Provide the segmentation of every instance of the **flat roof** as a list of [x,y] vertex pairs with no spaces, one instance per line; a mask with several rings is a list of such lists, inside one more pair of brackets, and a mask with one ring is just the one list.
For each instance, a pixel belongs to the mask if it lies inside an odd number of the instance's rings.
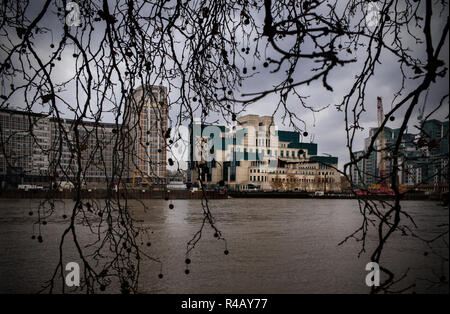
[[43,117],[47,117],[49,116],[42,113],[38,113],[27,111],[15,109],[4,108],[0,108],[0,112],[2,112],[12,114],[28,115],[35,116]]

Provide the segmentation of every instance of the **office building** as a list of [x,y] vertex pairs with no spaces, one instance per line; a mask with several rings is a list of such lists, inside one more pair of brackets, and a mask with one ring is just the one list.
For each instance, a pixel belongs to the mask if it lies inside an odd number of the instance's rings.
[[[403,134],[400,144],[397,159],[399,170],[396,179],[398,184],[405,188],[419,188],[428,191],[448,191],[448,121],[429,120],[423,123],[421,130],[418,134],[407,133]],[[350,169],[354,187],[370,188],[379,185],[381,182],[377,159],[380,154],[376,145],[377,141],[375,141],[375,150],[367,158],[363,159],[358,163],[357,167],[353,166]],[[392,166],[394,158],[393,154],[394,146],[397,141],[400,129],[392,129],[385,126],[384,131],[386,139],[386,147],[387,157],[385,161],[387,176],[392,172]],[[372,138],[376,132],[378,128],[371,128],[369,132],[369,137],[365,139],[365,146],[363,151],[354,152],[355,157],[365,154],[368,150],[368,146]]]
[[315,191],[319,190],[336,191],[340,189],[338,172],[336,170],[339,158],[330,156],[317,156],[317,143],[300,142],[301,136],[300,132],[277,130],[272,116],[245,115],[237,119],[237,125],[228,129],[224,126],[204,125],[199,122],[194,123],[191,127],[191,160],[189,164],[190,182],[194,185],[199,185],[200,181],[208,187],[225,186],[232,190],[276,190],[281,191],[292,190]]
[[134,175],[137,186],[148,186],[147,182],[157,185],[166,183],[166,154],[167,110],[167,91],[165,87],[151,86],[145,89],[141,87],[135,90],[124,111],[122,124],[108,123],[87,119],[80,121],[60,118],[18,110],[0,109],[0,180],[3,188],[13,188],[21,184],[31,184],[49,186],[57,185],[63,181],[75,182],[79,174],[83,188],[111,188],[119,181],[123,183],[131,183]]

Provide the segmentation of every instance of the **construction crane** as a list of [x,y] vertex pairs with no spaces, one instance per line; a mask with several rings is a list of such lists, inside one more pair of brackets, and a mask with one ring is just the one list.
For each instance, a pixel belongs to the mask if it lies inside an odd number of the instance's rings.
[[386,140],[384,132],[384,128],[382,128],[382,124],[384,120],[384,113],[382,99],[379,95],[377,98],[377,108],[378,126],[380,130],[378,137],[377,143],[379,154],[377,154],[377,162],[379,171],[379,175],[381,179],[381,186],[386,188]]
[[424,116],[425,102],[422,107],[423,108],[419,108],[419,114],[417,118],[420,122],[422,124],[424,118],[423,114]]
[[424,114],[425,106],[426,100],[425,100],[423,105],[422,108],[419,108],[419,114],[417,118],[418,119],[420,123],[419,127],[421,128],[423,127],[424,117],[425,119]]
[[134,189],[135,185],[135,181],[136,173],[138,173],[138,174],[148,185],[149,186],[151,187],[152,185],[152,183],[143,176],[135,169],[133,171],[132,182],[132,186]]

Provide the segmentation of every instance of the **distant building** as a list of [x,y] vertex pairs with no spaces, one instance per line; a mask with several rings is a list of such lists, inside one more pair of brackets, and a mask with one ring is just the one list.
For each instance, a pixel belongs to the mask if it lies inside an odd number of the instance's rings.
[[166,160],[167,156],[166,142],[168,113],[167,94],[167,89],[162,86],[151,86],[144,88],[141,86],[134,91],[133,96],[128,102],[124,122],[128,127],[131,145],[128,149],[130,160],[129,162],[131,171],[137,173],[136,180],[139,182],[145,182],[144,178],[154,184],[165,184],[167,180]]
[[[365,164],[365,159],[362,159],[357,162],[356,167],[353,164],[350,169],[351,179],[354,185],[358,187],[362,186],[364,185],[365,175],[365,168],[366,162]],[[356,151],[358,152],[354,152],[354,155],[355,159],[359,159],[360,157],[364,155],[364,151]]]
[[[167,129],[167,91],[165,87],[151,86],[145,90],[141,87],[135,90],[132,98],[127,103],[127,107],[124,111],[124,123],[120,124],[84,120],[78,123],[72,119],[59,119],[41,114],[27,112],[18,110],[0,109],[0,180],[3,187],[16,187],[20,184],[57,185],[60,180],[68,181],[74,180],[78,172],[77,154],[81,153],[81,180],[84,188],[107,188],[107,181],[111,187],[120,177],[120,182],[131,182],[134,174],[137,185],[147,181],[157,184],[166,184],[166,146],[165,137]],[[76,134],[80,142],[76,145]]]
[[[81,155],[81,181],[84,187],[90,188],[99,187],[106,187],[107,181],[112,187],[114,179],[115,182],[120,174],[119,167],[121,164],[118,159],[123,153],[119,145],[115,147],[117,129],[117,125],[113,123],[99,123],[91,121],[84,121],[76,128],[76,120],[70,119],[63,119],[49,118],[50,134],[50,146],[47,168],[51,177],[55,184],[62,180],[66,181],[75,180],[79,169],[77,157],[78,149]],[[77,148],[76,141],[76,135],[75,128],[77,129],[79,144]],[[127,179],[127,173],[122,178]]]
[[[26,114],[18,110],[4,109],[0,109],[0,174],[3,187],[7,185],[16,186],[25,182],[33,182],[48,181],[49,177],[48,168],[49,160],[47,152],[50,147],[50,133],[51,129],[50,122],[44,115],[38,114]],[[33,132],[34,138],[30,136],[30,132]]]
[[187,183],[186,176],[187,172],[184,170],[178,170],[176,171],[167,171],[167,190],[183,190],[187,189],[187,188],[186,181]]
[[420,183],[427,184],[433,184],[446,183],[448,188],[449,176],[448,178],[449,156],[449,127],[449,121],[442,122],[437,120],[428,120],[423,123],[422,130],[418,143],[418,148],[421,154],[418,158],[414,158],[412,164],[414,168],[420,168],[421,174],[421,178]]
[[245,115],[237,119],[238,125],[230,129],[225,128],[225,126],[203,125],[198,122],[191,125],[191,159],[189,167],[190,182],[194,185],[199,185],[201,180],[207,187],[225,186],[233,190],[297,190],[314,191],[318,190],[335,191],[340,189],[338,172],[334,169],[338,166],[338,157],[317,156],[317,144],[300,142],[300,132],[276,130],[272,116]]
[[[399,168],[397,180],[398,184],[408,187],[417,187],[419,185],[425,189],[429,186],[431,190],[448,190],[448,162],[449,158],[448,143],[448,121],[443,122],[436,120],[431,120],[423,122],[422,131],[418,134],[405,133],[402,137],[399,148],[399,153],[397,157]],[[357,167],[353,164],[350,170],[354,187],[368,186],[376,184],[380,184],[380,177],[377,158],[380,158],[380,153],[378,152],[377,141],[375,141],[375,150],[367,157],[358,162]],[[386,164],[386,174],[391,173],[392,169],[393,157],[392,152],[397,141],[400,129],[393,129],[385,127],[384,132],[386,139],[386,149],[387,153]],[[365,147],[363,151],[354,152],[355,158],[366,154],[371,140],[378,128],[371,128],[369,132],[369,137],[365,139]]]

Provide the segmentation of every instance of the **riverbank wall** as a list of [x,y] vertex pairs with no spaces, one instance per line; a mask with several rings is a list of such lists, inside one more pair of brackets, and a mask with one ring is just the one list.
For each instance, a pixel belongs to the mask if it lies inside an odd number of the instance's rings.
[[[202,191],[174,190],[167,191],[161,190],[125,190],[117,192],[116,191],[98,190],[83,190],[79,192],[82,199],[98,199],[113,198],[117,197],[117,193],[119,193],[121,198],[134,199],[200,199],[204,196]],[[17,199],[75,199],[77,195],[77,191],[62,190],[64,191],[44,190],[5,190],[0,193],[0,198]],[[228,198],[226,191],[205,191],[205,194],[208,199],[223,199]]]
[[[242,191],[210,190],[204,192],[208,199],[247,198],[272,198],[287,199],[291,198],[300,199],[360,199],[383,200],[394,200],[394,195],[356,195],[348,193],[336,193],[321,195],[315,195],[314,193],[300,192],[266,192],[258,191],[246,192]],[[201,190],[196,191],[182,190],[138,190],[124,190],[117,192],[113,190],[83,190],[79,192],[82,199],[98,199],[113,198],[117,197],[118,192],[121,198],[134,199],[202,199],[204,195]],[[0,192],[0,198],[9,199],[76,199],[76,191],[65,190],[61,191],[57,190],[4,190]],[[424,200],[441,201],[448,200],[448,194],[436,194],[426,195],[422,193],[406,193],[402,195],[402,200]]]
[[[315,195],[314,193],[302,192],[243,192],[229,191],[229,196],[233,198],[285,198],[308,199],[360,199],[383,200],[393,200],[395,196],[384,194],[357,195],[350,193],[333,193],[321,195]],[[428,200],[439,201],[445,198],[445,194],[434,194],[426,195],[422,193],[405,193],[401,196],[403,200]],[[448,193],[446,197],[448,198]]]

